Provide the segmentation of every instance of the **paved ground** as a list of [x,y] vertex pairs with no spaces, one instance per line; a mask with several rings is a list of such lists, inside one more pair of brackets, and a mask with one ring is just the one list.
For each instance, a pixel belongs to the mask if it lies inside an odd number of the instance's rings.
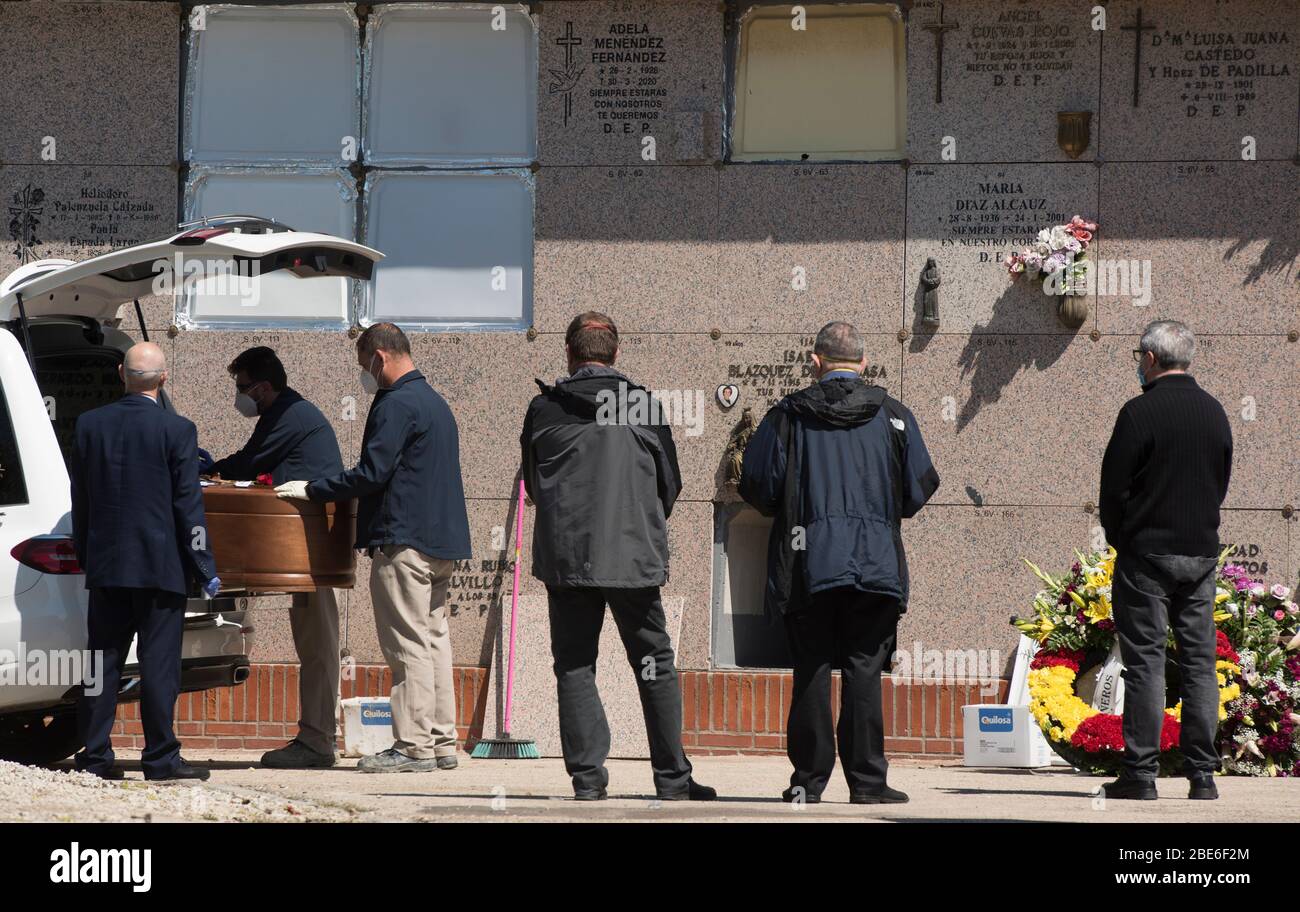
[[284,772],[256,768],[256,753],[214,752],[189,758],[214,770],[205,786],[147,784],[131,754],[123,754],[128,776],[126,783],[107,783],[64,770],[33,770],[0,763],[0,820],[419,821],[697,821],[846,822],[1004,820],[1103,822],[1300,821],[1300,780],[1219,779],[1222,798],[1216,802],[1188,802],[1183,780],[1161,780],[1158,802],[1102,802],[1091,794],[1103,780],[1066,771],[974,770],[955,765],[899,761],[891,767],[891,784],[911,794],[911,802],[902,806],[868,807],[849,805],[843,781],[833,781],[821,804],[794,809],[776,797],[788,780],[788,763],[781,757],[701,757],[694,760],[697,780],[715,786],[723,797],[716,803],[655,803],[648,765],[641,761],[611,761],[610,801],[575,803],[561,761],[474,761],[463,754],[458,770],[417,774],[360,774],[349,759],[333,770]]

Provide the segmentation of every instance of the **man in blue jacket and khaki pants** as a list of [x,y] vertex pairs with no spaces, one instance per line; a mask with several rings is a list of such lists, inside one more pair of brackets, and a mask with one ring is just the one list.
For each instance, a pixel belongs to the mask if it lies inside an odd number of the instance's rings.
[[452,411],[414,366],[407,337],[397,325],[382,322],[369,327],[356,341],[362,388],[375,396],[366,423],[358,466],[323,479],[290,481],[275,488],[280,497],[317,501],[358,500],[356,547],[372,556],[370,583],[379,643],[394,680],[390,696],[394,747],[362,759],[357,767],[364,772],[405,772],[455,768],[457,740],[451,652],[446,602],[454,561],[471,557],[468,523],[459,458],[458,430]]
[[866,363],[862,337],[849,323],[831,322],[819,330],[811,360],[818,382],[783,399],[767,414],[745,450],[740,490],[743,499],[774,520],[770,538],[765,606],[770,616],[783,616],[793,662],[793,696],[787,730],[788,754],[795,769],[783,797],[788,802],[817,803],[836,762],[830,695],[831,667],[841,668],[842,695],[837,744],[853,804],[904,803],[908,796],[886,784],[881,678],[894,650],[898,621],[908,602],[908,574],[901,536],[901,520],[916,515],[940,483],[912,413],[882,390],[860,378]]

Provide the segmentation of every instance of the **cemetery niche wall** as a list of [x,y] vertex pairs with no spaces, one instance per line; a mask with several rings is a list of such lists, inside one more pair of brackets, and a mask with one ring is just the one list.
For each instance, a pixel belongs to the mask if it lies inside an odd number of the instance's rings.
[[[783,395],[810,382],[811,337],[828,319],[849,319],[867,335],[868,376],[914,411],[944,482],[930,506],[904,527],[913,584],[899,649],[983,650],[1007,678],[1016,643],[1006,621],[1038,588],[1020,558],[1053,567],[1100,542],[1095,506],[1101,455],[1117,409],[1138,391],[1129,354],[1144,324],[1161,316],[1187,321],[1200,337],[1195,376],[1226,405],[1236,442],[1236,463],[1221,534],[1262,577],[1293,584],[1300,567],[1299,499],[1300,375],[1300,7],[1288,0],[1115,0],[1095,6],[1066,0],[808,4],[802,30],[790,5],[709,0],[563,0],[504,5],[504,28],[493,30],[494,4],[179,6],[171,3],[25,0],[0,4],[0,184],[7,217],[0,272],[43,257],[79,258],[167,234],[179,219],[252,208],[293,225],[371,241],[390,254],[372,285],[249,315],[218,301],[145,300],[147,330],[169,350],[174,400],[214,454],[238,448],[251,428],[229,405],[227,364],[248,345],[269,344],[283,356],[292,385],[330,416],[347,460],[356,460],[367,401],[356,385],[351,345],[358,325],[391,316],[410,330],[417,364],[457,413],[475,553],[451,582],[455,661],[487,677],[478,705],[464,707],[466,727],[495,727],[502,599],[510,596],[511,510],[521,416],[535,384],[564,374],[563,329],[579,310],[605,310],[620,325],[622,369],[645,387],[681,397],[677,444],[686,487],[671,519],[672,575],[664,594],[697,747],[764,749],[761,732],[780,732],[780,691],[765,715],[732,688],[780,678],[781,634],[755,611],[764,559],[761,527],[727,483],[729,442]],[[1040,283],[1011,277],[1001,261],[1075,215],[1099,225],[1087,252],[1097,272],[1071,305],[1082,321],[1068,325]],[[524,573],[514,728],[558,752],[544,591]],[[951,753],[958,724],[951,681],[897,681],[891,689],[892,750]],[[644,755],[639,703],[612,625],[606,625],[597,671],[619,756]],[[381,665],[363,557],[344,603],[347,657],[362,665]],[[282,604],[256,608],[257,663],[296,662]]]

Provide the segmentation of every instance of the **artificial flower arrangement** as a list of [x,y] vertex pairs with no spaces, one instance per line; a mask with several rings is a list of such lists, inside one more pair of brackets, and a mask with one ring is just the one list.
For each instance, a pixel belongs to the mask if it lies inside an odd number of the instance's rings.
[[[1232,548],[1220,555],[1215,611],[1220,708],[1219,751],[1227,772],[1247,775],[1296,776],[1300,774],[1300,610],[1290,589],[1282,585],[1266,586],[1237,565],[1223,563]],[[1076,555],[1077,559],[1068,574],[1053,576],[1025,561],[1046,587],[1034,597],[1034,615],[1022,619],[1012,618],[1012,625],[1039,644],[1029,670],[1030,710],[1053,749],[1077,768],[1097,774],[1118,774],[1123,752],[1122,716],[1097,709],[1078,694],[1078,684],[1116,648],[1116,637],[1111,598],[1115,550]],[[1181,706],[1177,698],[1176,646],[1170,633],[1167,684],[1174,681],[1161,735],[1161,774],[1180,774],[1183,768],[1179,744]]]
[[1088,268],[1085,260],[1086,252],[1098,228],[1097,224],[1075,215],[1069,223],[1041,230],[1033,244],[1017,253],[1008,254],[1001,261],[1013,279],[1023,275],[1031,279],[1044,278],[1044,288],[1056,288],[1068,293],[1084,285]]

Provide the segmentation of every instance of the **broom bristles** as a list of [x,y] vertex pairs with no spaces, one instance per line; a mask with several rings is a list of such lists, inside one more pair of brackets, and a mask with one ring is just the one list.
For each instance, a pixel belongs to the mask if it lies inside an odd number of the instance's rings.
[[478,742],[471,753],[471,757],[477,759],[540,759],[540,755],[534,741],[530,739],[520,739],[500,738],[498,739],[483,739]]

